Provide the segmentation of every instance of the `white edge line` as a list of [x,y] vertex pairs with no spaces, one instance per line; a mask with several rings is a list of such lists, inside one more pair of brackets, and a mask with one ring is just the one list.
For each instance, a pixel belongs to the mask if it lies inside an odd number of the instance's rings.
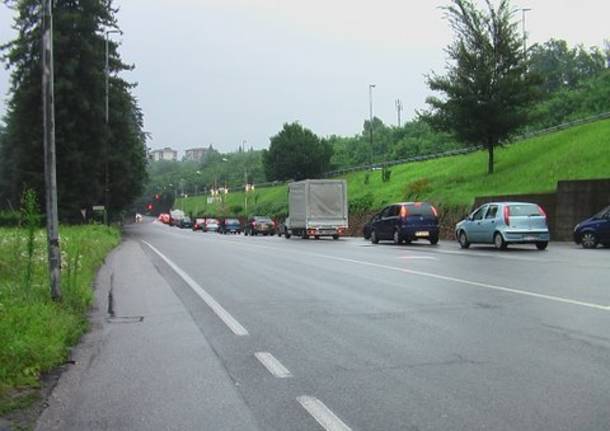
[[[374,267],[416,275],[473,286],[486,288],[492,290],[549,300],[551,301],[574,305],[610,312],[610,306],[592,303],[555,296],[542,294],[523,290],[494,285],[447,276],[402,268],[370,262],[315,253],[290,250],[290,252],[315,257]],[[252,247],[274,250],[284,253],[287,251],[275,247],[247,244]]]
[[210,295],[195,281],[184,271],[175,264],[162,253],[149,243],[146,241],[142,241],[174,270],[213,311],[226,325],[236,336],[248,336],[249,334],[247,330],[227,311]]
[[254,355],[265,368],[274,376],[278,378],[288,378],[292,377],[291,372],[278,360],[270,353],[266,352],[256,352]]
[[308,413],[327,431],[351,431],[351,428],[348,426],[327,407],[322,402],[316,398],[308,396],[301,396],[296,399]]

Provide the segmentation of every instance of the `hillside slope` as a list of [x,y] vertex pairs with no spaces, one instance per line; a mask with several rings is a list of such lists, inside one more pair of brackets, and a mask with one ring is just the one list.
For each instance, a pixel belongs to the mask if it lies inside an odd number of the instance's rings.
[[[467,206],[472,204],[477,196],[485,195],[544,192],[553,191],[558,180],[604,178],[610,177],[610,119],[576,127],[552,134],[530,139],[496,150],[496,173],[490,176],[486,174],[487,153],[483,151],[471,154],[400,165],[392,167],[391,182],[382,183],[380,171],[357,172],[344,177],[348,180],[349,198],[352,203],[364,204],[365,209],[376,209],[390,202],[414,199],[431,201],[446,206]],[[231,193],[227,196],[224,208],[221,204],[207,205],[202,196],[179,200],[176,205],[194,214],[243,215],[244,193]],[[265,213],[279,216],[286,211],[287,199],[287,189],[285,185],[258,190],[249,194],[249,212]],[[368,172],[369,178],[368,185],[364,179]]]

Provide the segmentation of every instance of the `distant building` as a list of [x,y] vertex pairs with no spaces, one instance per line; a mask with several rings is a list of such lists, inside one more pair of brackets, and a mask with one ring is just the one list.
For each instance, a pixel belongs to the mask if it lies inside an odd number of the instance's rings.
[[184,160],[195,161],[201,161],[203,160],[207,157],[208,151],[210,149],[201,147],[202,148],[197,148],[187,149],[185,152]]
[[168,147],[162,149],[158,150],[154,150],[150,152],[150,156],[153,161],[159,161],[164,160],[175,161],[177,160],[178,152]]

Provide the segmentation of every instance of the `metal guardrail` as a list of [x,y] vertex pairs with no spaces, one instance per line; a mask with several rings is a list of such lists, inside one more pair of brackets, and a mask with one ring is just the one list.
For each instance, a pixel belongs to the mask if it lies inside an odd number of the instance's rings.
[[[473,153],[484,149],[484,146],[469,146],[471,147],[462,148],[436,153],[427,154],[401,159],[366,164],[330,171],[323,174],[321,178],[328,178],[343,175],[354,172],[372,169],[381,169],[384,167],[448,157]],[[504,145],[513,145],[520,141],[552,133],[576,126],[590,123],[601,120],[610,118],[610,112],[603,113],[581,119],[559,124],[559,125],[531,132],[527,132],[520,135],[515,136],[512,141]],[[265,188],[288,184],[291,180],[286,181],[275,181],[256,184],[256,188]],[[229,192],[240,191],[244,188],[241,185],[237,187],[229,187]]]

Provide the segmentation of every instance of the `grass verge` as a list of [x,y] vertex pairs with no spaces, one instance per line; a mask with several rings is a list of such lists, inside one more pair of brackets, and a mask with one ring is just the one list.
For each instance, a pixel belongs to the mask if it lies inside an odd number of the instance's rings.
[[60,232],[62,251],[62,286],[63,299],[61,303],[54,303],[50,298],[48,283],[46,232],[42,230],[36,231],[33,237],[33,254],[28,253],[28,233],[26,229],[12,228],[0,228],[0,347],[0,416],[16,408],[21,408],[33,399],[30,389],[38,386],[42,374],[64,363],[68,356],[70,349],[87,329],[87,312],[93,300],[92,286],[97,270],[106,256],[120,241],[120,232],[115,228],[91,225],[75,227],[61,227]]

